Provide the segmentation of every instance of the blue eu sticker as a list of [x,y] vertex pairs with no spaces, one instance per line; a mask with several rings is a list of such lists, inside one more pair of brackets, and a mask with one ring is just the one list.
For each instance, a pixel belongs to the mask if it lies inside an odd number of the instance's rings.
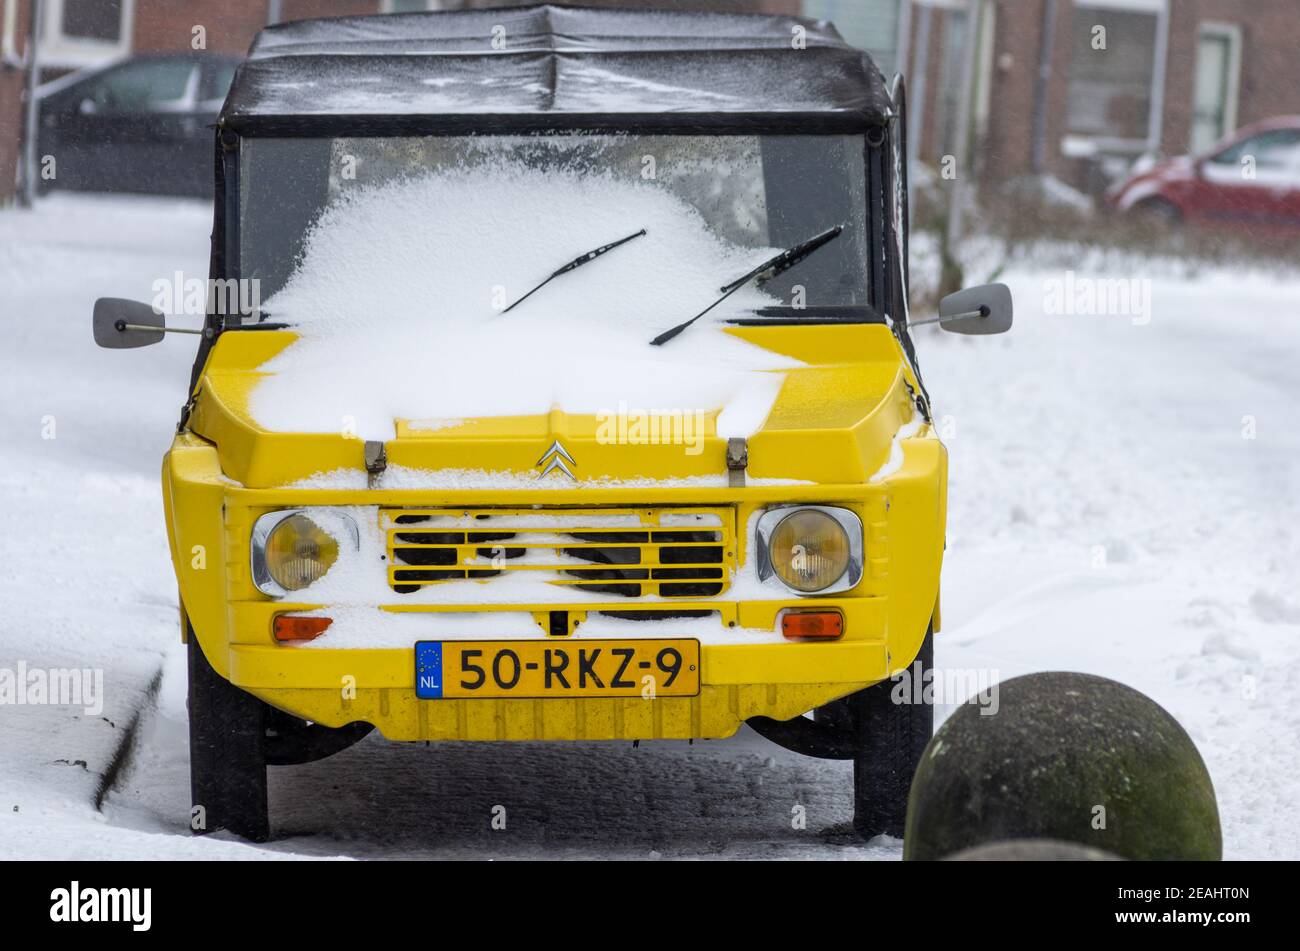
[[441,699],[443,695],[442,690],[442,642],[418,642],[415,646],[416,697],[423,699]]

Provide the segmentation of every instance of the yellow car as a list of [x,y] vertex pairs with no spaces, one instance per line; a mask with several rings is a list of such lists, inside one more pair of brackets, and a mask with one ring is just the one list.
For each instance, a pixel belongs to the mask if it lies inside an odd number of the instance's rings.
[[[193,829],[268,838],[267,767],[319,759],[377,729],[389,741],[530,741],[728,738],[744,724],[803,754],[854,760],[855,826],[861,835],[900,834],[911,775],[932,728],[932,708],[890,682],[930,667],[944,545],[946,464],[908,331],[903,91],[825,23],[797,18],[538,8],[302,21],[264,29],[237,74],[216,127],[215,214],[207,309],[189,395],[161,480],[189,656]],[[114,349],[152,344],[175,330],[151,304],[101,298],[93,314],[96,341]],[[1012,319],[1007,289],[997,284],[953,294],[930,321],[963,333],[999,333]]]

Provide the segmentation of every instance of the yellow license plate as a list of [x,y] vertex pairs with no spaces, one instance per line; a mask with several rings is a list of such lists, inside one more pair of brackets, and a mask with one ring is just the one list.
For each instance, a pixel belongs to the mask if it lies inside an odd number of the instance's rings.
[[510,641],[426,641],[415,644],[416,694],[423,699],[466,698],[650,697],[698,695],[700,687],[700,643],[693,639],[630,639],[626,640]]

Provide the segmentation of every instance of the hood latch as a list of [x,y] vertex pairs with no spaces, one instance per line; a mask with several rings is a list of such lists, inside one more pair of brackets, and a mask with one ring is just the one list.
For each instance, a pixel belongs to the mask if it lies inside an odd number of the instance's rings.
[[748,457],[747,440],[742,437],[732,437],[727,440],[726,457],[726,463],[728,471],[728,483],[730,487],[744,487],[746,483],[746,471],[748,463]]
[[376,440],[367,440],[364,444],[364,462],[368,477],[368,489],[377,489],[379,476],[385,471],[387,465],[387,458],[384,442]]

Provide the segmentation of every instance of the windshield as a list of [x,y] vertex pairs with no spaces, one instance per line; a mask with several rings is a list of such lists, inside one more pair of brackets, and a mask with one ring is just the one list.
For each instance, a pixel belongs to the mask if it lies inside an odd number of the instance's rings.
[[[861,136],[570,135],[243,139],[241,151],[239,277],[259,280],[261,298],[275,319],[306,320],[310,314],[287,312],[294,295],[270,299],[300,278],[322,246],[333,246],[337,258],[328,265],[356,282],[382,278],[386,286],[356,300],[383,301],[391,290],[444,302],[481,301],[497,310],[576,255],[645,227],[648,237],[618,249],[537,295],[537,303],[580,292],[589,299],[597,286],[583,282],[589,272],[622,276],[622,287],[600,286],[600,293],[655,298],[692,270],[707,270],[676,311],[669,308],[651,322],[661,330],[699,311],[725,285],[768,256],[839,224],[845,230],[838,239],[778,276],[734,297],[716,316],[773,308],[865,307],[868,298],[864,143]],[[378,244],[403,264],[378,275],[348,267],[348,259],[370,258]],[[331,225],[368,249],[353,256],[322,232]],[[419,213],[382,214],[389,204]]]

